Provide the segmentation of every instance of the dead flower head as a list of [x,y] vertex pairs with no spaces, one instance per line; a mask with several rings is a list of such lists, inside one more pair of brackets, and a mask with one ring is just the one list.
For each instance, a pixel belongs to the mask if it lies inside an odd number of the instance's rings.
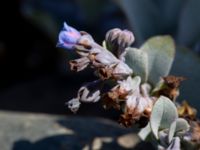
[[[144,117],[149,118],[150,116],[154,101],[154,98],[150,97],[147,93],[147,92],[142,91],[144,92],[142,92],[140,84],[141,80],[140,79],[139,84],[131,94],[127,96],[126,102],[125,105],[124,114],[121,115],[120,119],[120,123],[126,126],[129,126],[133,124],[134,123],[139,121],[141,117]],[[143,88],[149,88],[149,86],[143,86]],[[144,89],[143,90],[147,91],[150,89]],[[144,93],[146,94],[144,95],[143,93]]]
[[183,101],[183,103],[177,107],[178,112],[179,116],[185,118],[185,119],[194,120],[196,119],[196,115],[197,113],[196,109],[195,109],[188,104],[187,101]]
[[198,121],[194,122],[193,121],[192,128],[192,141],[196,143],[200,144],[200,122]]
[[175,76],[170,75],[170,76],[163,77],[162,80],[163,78],[162,86],[156,91],[155,91],[153,95],[157,97],[161,96],[161,95],[165,96],[174,101],[176,100],[176,99],[179,95],[179,91],[180,83],[186,79],[187,78]]
[[118,81],[118,84],[107,93],[103,96],[103,104],[104,108],[110,108],[112,107],[116,109],[120,109],[120,105],[118,104],[122,101],[125,101],[128,95],[132,92],[134,85],[134,83],[131,77],[129,76],[126,80]]

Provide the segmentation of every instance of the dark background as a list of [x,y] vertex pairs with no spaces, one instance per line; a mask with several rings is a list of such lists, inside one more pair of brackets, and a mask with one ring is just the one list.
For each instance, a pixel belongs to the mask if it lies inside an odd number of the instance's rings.
[[[137,1],[126,0],[120,4],[115,1],[96,0],[14,0],[10,1],[0,1],[0,61],[0,110],[9,110],[50,113],[57,114],[71,114],[65,105],[65,102],[75,96],[78,89],[83,83],[91,81],[96,77],[89,71],[78,74],[70,72],[67,61],[73,56],[69,52],[55,47],[59,31],[62,27],[64,20],[70,25],[80,30],[84,30],[90,33],[100,43],[103,41],[106,31],[114,27],[127,28],[135,33],[136,39],[135,47],[139,46],[148,38],[154,35],[162,35],[169,34],[174,37],[177,45],[185,49],[193,54],[186,54],[180,59],[185,59],[187,64],[193,65],[186,68],[184,64],[174,69],[175,74],[189,77],[189,81],[185,83],[185,88],[183,88],[183,95],[180,100],[188,99],[192,105],[198,106],[200,98],[198,94],[200,87],[197,83],[199,78],[199,70],[200,32],[200,21],[199,17],[200,9],[200,3],[196,0],[184,0],[180,1],[168,0],[165,1],[161,0]],[[99,104],[83,104],[78,114],[83,115],[88,115],[105,116],[113,118],[117,116],[116,112],[112,110],[108,111],[103,110]],[[176,71],[180,68],[181,71]]]

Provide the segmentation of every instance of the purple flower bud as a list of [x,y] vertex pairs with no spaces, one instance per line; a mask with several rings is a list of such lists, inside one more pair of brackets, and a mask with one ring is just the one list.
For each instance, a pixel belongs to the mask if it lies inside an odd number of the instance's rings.
[[121,59],[121,57],[122,57],[124,56],[120,56],[124,53],[126,47],[128,47],[133,43],[135,39],[133,33],[131,31],[118,29],[119,28],[116,28],[109,30],[106,34],[105,40],[107,48],[116,56]]
[[64,22],[64,26],[63,28],[59,34],[57,47],[68,49],[72,49],[75,44],[76,44],[78,40],[81,36],[80,32],[78,31],[74,28],[69,26],[65,23]]

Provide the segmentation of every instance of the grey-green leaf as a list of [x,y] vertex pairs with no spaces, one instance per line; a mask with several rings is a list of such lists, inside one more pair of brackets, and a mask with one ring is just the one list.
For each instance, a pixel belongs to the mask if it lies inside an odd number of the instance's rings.
[[150,119],[150,125],[153,133],[156,138],[158,139],[158,131],[164,129],[170,128],[171,123],[175,121],[178,117],[177,109],[176,108],[173,102],[169,99],[167,97],[161,96],[156,102],[153,107],[152,112]]
[[174,123],[173,121],[169,129],[168,140],[169,144],[171,142],[174,136],[176,129],[176,127],[177,123],[175,119]]
[[168,148],[165,150],[181,150],[181,146],[180,139],[179,137],[175,137],[175,139],[174,137],[170,144]]
[[182,118],[179,118],[175,120],[171,125],[169,130],[168,141],[171,142],[173,138],[173,137],[175,134],[178,135],[176,134],[177,132],[179,136],[182,132],[182,134],[189,130],[190,126],[186,120]]
[[128,47],[130,48],[126,48],[126,53],[125,58],[126,62],[131,69],[132,69],[134,74],[140,76],[143,82],[147,81],[148,75],[148,58],[147,53],[139,49]]
[[176,121],[176,132],[180,132],[189,130],[190,126],[186,120],[182,118],[178,118]]
[[138,132],[139,137],[143,140],[145,140],[151,132],[151,129],[150,124],[147,124],[147,126],[141,129],[139,133]]
[[160,79],[160,77],[167,76],[171,68],[175,55],[175,47],[173,39],[169,36],[157,36],[151,38],[145,42],[141,48],[141,49],[147,53],[148,57],[148,62],[149,82],[153,84],[154,85],[158,84],[157,83]]

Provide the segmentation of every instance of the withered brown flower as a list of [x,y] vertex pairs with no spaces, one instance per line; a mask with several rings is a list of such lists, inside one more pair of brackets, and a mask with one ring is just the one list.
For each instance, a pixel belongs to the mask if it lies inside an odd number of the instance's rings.
[[[113,108],[117,110],[120,110],[120,105],[118,99],[116,97],[118,96],[116,92],[116,94],[117,95],[114,95],[115,93],[108,93],[106,94],[102,97],[103,101],[102,103],[104,104],[102,104],[105,109],[108,109]],[[112,94],[113,96],[111,96]]]
[[[138,84],[139,83],[134,83],[133,79],[129,76],[126,80],[122,80],[122,81],[119,80],[117,85],[114,87],[108,92],[103,96],[103,104],[105,108],[110,108],[112,107],[116,109],[120,109],[120,107],[119,103],[126,100],[128,95],[132,93],[134,89],[133,90],[134,84]],[[135,85],[138,86],[140,85]]]
[[179,95],[179,89],[180,83],[186,79],[187,78],[175,76],[170,75],[170,76],[163,77],[162,80],[163,78],[163,83],[160,89],[154,92],[153,95],[157,97],[161,96],[161,95],[165,96],[174,101],[176,100],[176,99]]
[[163,77],[163,79],[166,85],[172,88],[179,88],[181,82],[187,79],[184,77],[170,75],[169,76]]
[[95,69],[96,71],[96,75],[100,77],[101,79],[105,80],[110,78],[117,79],[122,79],[127,77],[133,73],[132,71],[127,64],[126,64],[121,60],[118,59],[110,52],[93,41],[92,37],[86,34],[84,35],[82,35],[78,42],[74,47],[77,54],[80,55],[81,58],[73,60],[70,61],[71,70],[77,71],[77,72],[82,70],[84,69],[88,66]]
[[88,66],[90,62],[88,58],[87,57],[83,57],[81,58],[69,61],[70,67],[71,70],[74,71],[78,72],[84,69]]
[[120,124],[126,127],[130,127],[136,122],[134,121],[140,119],[138,118],[134,118],[133,113],[128,111],[127,112],[121,115],[120,114],[119,122]]
[[200,144],[200,122],[198,121],[196,121],[192,123],[192,141],[196,143]]
[[[141,92],[140,86],[138,86],[133,93],[127,96],[127,97],[124,114],[120,116],[120,123],[126,126],[130,126],[133,123],[138,123],[143,121],[139,120],[143,117],[144,118],[149,119],[152,109],[154,101],[154,98],[149,96],[150,95],[144,95],[142,94],[147,92]],[[149,87],[147,86],[143,86],[143,91],[144,90],[147,91],[149,90],[144,89],[145,88]],[[141,126],[143,126],[142,124]]]
[[185,119],[194,120],[196,119],[196,115],[197,113],[196,109],[195,109],[189,105],[186,101],[183,101],[181,105],[177,107],[178,112],[179,116],[185,118]]

